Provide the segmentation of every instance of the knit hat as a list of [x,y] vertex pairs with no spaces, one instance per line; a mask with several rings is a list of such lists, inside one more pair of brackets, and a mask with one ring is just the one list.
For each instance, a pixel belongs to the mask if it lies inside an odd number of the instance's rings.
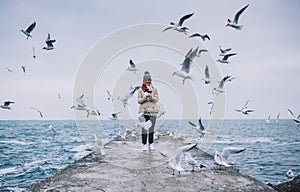
[[151,76],[149,72],[147,71],[144,72],[143,81],[150,80],[151,80]]

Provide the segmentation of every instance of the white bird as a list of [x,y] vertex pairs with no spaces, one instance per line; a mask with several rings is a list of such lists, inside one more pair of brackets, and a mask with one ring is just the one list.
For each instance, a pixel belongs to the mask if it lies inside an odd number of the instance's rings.
[[27,36],[27,40],[29,37],[33,37],[31,35],[31,33],[36,26],[36,22],[35,21],[24,31],[22,28],[21,32],[22,32]]
[[72,107],[71,105],[71,109],[73,109],[73,108],[77,110],[85,110],[85,111],[87,110],[87,106],[84,102],[83,100],[84,94],[83,94],[77,98],[76,98],[75,102],[76,101],[73,105]]
[[223,77],[219,83],[218,88],[213,88],[212,93],[216,94],[217,95],[224,92],[224,88],[225,82],[231,81],[233,79],[231,79],[232,77],[228,75],[224,76],[226,77]]
[[107,90],[106,91],[108,96],[107,99],[113,101],[114,101],[114,99],[111,93]]
[[293,117],[293,120],[298,127],[300,124],[300,114],[297,116],[295,116],[293,112],[289,109],[288,110],[289,114]]
[[144,113],[143,112],[139,114],[138,117],[139,122],[137,123],[137,127],[140,128],[142,128],[146,130],[149,130],[152,125],[152,123],[149,119],[147,122],[144,116]]
[[96,134],[92,134],[94,135],[95,145],[95,151],[96,153],[101,155],[105,155],[104,146],[102,141]]
[[30,108],[33,110],[34,110],[38,112],[41,118],[43,118],[43,114],[42,113],[39,109],[32,107]]
[[245,115],[248,115],[249,113],[255,111],[251,109],[248,109],[248,106],[247,106],[249,102],[249,100],[247,100],[243,107],[240,109],[236,109],[235,111],[239,112]]
[[214,106],[214,103],[213,102],[209,102],[207,103],[212,106],[210,106],[209,114],[210,116],[213,112]]
[[57,133],[54,128],[54,127],[51,123],[48,127],[49,129],[56,133]]
[[199,166],[198,163],[192,156],[189,152],[185,152],[187,153],[184,153],[185,161],[186,163],[192,166],[192,168],[191,172],[195,172],[194,171],[195,166]]
[[129,71],[131,71],[136,72],[137,70],[135,63],[130,59],[129,61],[129,65],[127,69]]
[[229,158],[231,155],[240,153],[246,150],[246,148],[236,147],[225,147],[227,148],[223,148],[223,150],[221,154],[219,153],[217,149],[215,149],[215,153],[214,158],[215,162],[219,165],[222,165],[226,167],[230,167],[231,165],[230,166],[227,162]]
[[291,179],[295,177],[295,175],[293,171],[292,170],[288,170],[285,175],[288,179]]
[[242,25],[239,25],[238,22],[240,16],[245,10],[249,5],[249,4],[247,5],[238,11],[235,15],[233,20],[232,22],[229,18],[227,21],[229,22],[225,25],[228,26],[235,28],[236,30],[240,30],[242,29]]
[[275,120],[275,123],[278,123],[280,115],[280,113],[278,113]]
[[116,112],[118,113],[112,113],[110,119],[113,120],[120,120],[118,118],[118,114],[122,113],[120,112]]
[[204,127],[201,120],[201,116],[198,121],[199,125],[197,125],[193,123],[190,121],[187,122],[191,125],[192,125],[192,128],[198,132],[199,134],[200,132],[200,138],[204,137],[204,136],[207,132]]
[[220,45],[219,44],[219,48],[221,53],[220,52],[219,56],[225,56],[227,52],[231,50],[231,48],[222,49]]
[[121,101],[122,102],[124,107],[127,107],[125,106],[129,105],[129,100],[140,87],[141,86],[136,86],[134,87],[130,87],[130,89],[128,93],[122,98],[118,97],[117,99]]
[[175,22],[170,22],[170,23],[169,27],[165,28],[162,32],[164,32],[170,29],[177,30],[175,31],[181,32],[187,35],[188,33],[188,29],[189,28],[185,27],[182,26],[184,21],[192,16],[195,13],[190,13],[192,14],[188,14],[180,18],[179,22],[178,23],[178,24],[173,23]]
[[86,109],[87,114],[87,118],[91,115],[100,116],[101,113],[98,111],[100,110],[89,108]]
[[231,53],[224,55],[222,59],[218,59],[217,61],[224,64],[229,64],[230,62],[229,63],[228,58],[237,54],[238,53]]
[[54,49],[54,47],[53,43],[57,41],[55,39],[51,39],[50,37],[50,33],[48,33],[48,35],[45,41],[45,42],[47,46],[42,48],[46,50],[50,50]]
[[26,71],[26,66],[21,65],[23,66],[21,66],[23,72],[25,73]]
[[201,80],[203,80],[205,84],[209,84],[210,82],[210,75],[208,66],[206,65],[204,73],[204,78]]
[[202,35],[198,33],[194,33],[188,37],[191,37],[189,38],[197,37],[201,37],[201,38],[204,42],[206,39],[210,40],[210,38],[207,34],[203,35]]
[[7,67],[6,66],[7,71],[13,73],[13,71]]
[[179,71],[177,71],[173,72],[172,76],[176,75],[177,76],[183,78],[183,85],[186,79],[190,79],[192,80],[191,76],[189,75],[190,69],[190,65],[192,64],[193,60],[196,56],[198,52],[199,47],[197,47],[194,51],[193,48],[189,50],[189,51],[185,56],[185,58],[182,64],[181,70]]
[[271,123],[271,117],[270,114],[266,120],[266,123],[269,124]]
[[205,52],[209,52],[208,51],[207,49],[199,49],[198,53],[195,55],[198,57],[200,57],[201,53]]
[[121,138],[123,144],[125,144],[127,139],[126,136],[127,136],[127,132],[125,129],[125,132],[121,133],[123,132],[119,131],[117,136],[120,138]]
[[11,110],[11,109],[10,105],[16,102],[10,101],[3,101],[5,102],[1,105],[0,106],[2,109],[6,109]]
[[173,173],[171,174],[175,175],[175,171],[177,171],[179,175],[181,173],[179,172],[186,171],[182,168],[181,163],[184,152],[185,153],[189,151],[195,147],[196,147],[197,144],[190,144],[185,146],[179,147],[180,148],[176,149],[176,151],[175,155],[170,158],[169,157],[168,163],[170,167],[173,171]]

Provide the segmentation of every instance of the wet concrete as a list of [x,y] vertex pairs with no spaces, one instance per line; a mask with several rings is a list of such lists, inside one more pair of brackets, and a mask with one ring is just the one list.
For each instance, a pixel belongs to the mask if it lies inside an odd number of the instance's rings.
[[157,141],[155,151],[142,151],[140,138],[135,139],[130,137],[125,143],[117,140],[111,142],[106,145],[104,156],[92,153],[68,166],[54,175],[46,179],[31,186],[25,191],[45,191],[49,192],[62,191],[105,191],[109,192],[118,191],[131,191],[135,192],[146,191],[237,191],[247,191],[251,192],[260,191],[276,191],[269,186],[241,173],[235,168],[226,168],[215,165],[213,157],[196,148],[192,149],[190,152],[194,158],[207,167],[199,169],[199,167],[195,168],[195,172],[191,172],[191,167],[183,161],[182,166],[186,171],[172,175],[173,171],[168,166],[168,159],[161,154],[170,156],[174,155],[177,148],[189,143],[181,139],[173,139],[166,135],[160,137]]

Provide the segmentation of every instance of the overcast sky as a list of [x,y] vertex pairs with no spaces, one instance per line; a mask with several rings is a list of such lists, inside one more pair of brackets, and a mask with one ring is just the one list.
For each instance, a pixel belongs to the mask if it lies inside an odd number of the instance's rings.
[[[270,115],[274,117],[281,112],[281,118],[289,118],[287,108],[292,109],[296,114],[300,114],[300,91],[299,87],[300,77],[300,24],[300,2],[296,0],[266,0],[262,1],[244,0],[219,1],[215,0],[207,1],[198,0],[174,1],[163,1],[159,0],[145,1],[138,0],[122,1],[83,0],[79,1],[34,1],[0,0],[0,7],[0,66],[0,102],[7,100],[15,101],[12,110],[0,109],[0,119],[41,119],[30,107],[38,108],[42,111],[46,119],[75,119],[71,108],[73,100],[73,89],[76,75],[82,61],[92,47],[101,39],[112,33],[129,26],[147,23],[154,23],[166,25],[171,21],[177,22],[180,17],[188,13],[196,13],[184,24],[194,31],[211,36],[211,41],[200,42],[209,50],[209,55],[215,60],[219,58],[219,45],[225,48],[229,47],[238,54],[230,59],[230,64],[226,65],[217,63],[222,74],[237,77],[234,81],[227,84],[225,93],[226,101],[225,118],[266,118]],[[142,47],[131,50],[114,59],[122,64],[125,72],[128,64],[128,59],[133,57],[136,62],[152,59],[165,60],[179,65],[184,57],[171,56],[162,50],[152,52]],[[108,115],[112,110],[111,105],[106,98],[106,89],[113,90],[108,84],[101,84],[103,80],[99,81],[96,88],[96,107],[104,114],[103,119],[107,119]],[[166,118],[180,118],[180,109],[166,101],[179,96],[170,91],[166,91],[164,85],[157,83],[160,93],[160,98],[167,112]],[[231,28],[225,27],[228,18],[232,18],[236,12],[247,4],[251,4],[240,17],[240,23],[244,26],[240,32]],[[234,110],[240,107],[249,99],[249,107],[255,110],[253,114],[245,117]],[[50,51],[42,50],[48,32],[55,40],[55,49]],[[28,27],[35,20],[37,24],[32,34],[33,38],[27,40],[24,34],[20,30]],[[205,118],[209,118],[207,105],[201,104],[201,115]],[[105,75],[106,81],[115,82],[115,76]],[[36,52],[36,59],[32,58],[33,45]],[[22,65],[27,66],[25,75],[21,69]],[[8,72],[6,68],[12,69],[13,73]],[[135,95],[131,102],[136,103]],[[176,33],[174,30],[164,33]],[[203,86],[203,90],[207,92],[207,88]],[[62,99],[57,99],[59,93]],[[133,109],[138,105],[131,105]]]

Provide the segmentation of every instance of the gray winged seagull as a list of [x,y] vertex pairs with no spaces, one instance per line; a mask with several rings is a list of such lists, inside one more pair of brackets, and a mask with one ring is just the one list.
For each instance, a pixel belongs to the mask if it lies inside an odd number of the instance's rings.
[[179,22],[176,25],[174,22],[170,22],[170,23],[169,27],[165,28],[162,32],[164,32],[170,29],[177,30],[175,31],[181,32],[187,35],[188,33],[188,29],[189,28],[185,27],[182,26],[184,21],[187,19],[188,19],[195,13],[191,13],[191,14],[184,15],[184,16],[180,18]]
[[191,125],[192,125],[192,128],[197,131],[200,135],[200,138],[204,137],[204,136],[207,132],[204,127],[201,120],[201,116],[198,121],[198,125],[197,125],[190,121],[187,122]]
[[249,4],[247,5],[238,11],[235,15],[233,20],[232,22],[229,18],[228,20],[228,24],[227,22],[226,26],[229,26],[236,29],[237,30],[241,30],[243,26],[238,24],[238,21],[240,16],[245,10],[249,5]]
[[47,37],[45,41],[45,42],[47,46],[42,48],[46,50],[50,50],[54,49],[54,47],[53,43],[57,41],[55,39],[51,39],[50,34],[49,32],[47,36]]
[[219,56],[225,56],[227,52],[228,52],[232,49],[230,48],[228,48],[222,49],[220,45],[219,44],[219,49],[221,53],[220,52]]
[[41,118],[43,118],[43,114],[42,113],[39,109],[32,107],[30,108],[33,110],[34,110],[38,112]]
[[233,56],[237,54],[238,53],[228,53],[230,54],[225,54],[222,59],[218,59],[217,61],[224,64],[229,64],[230,62],[229,63],[228,58]]
[[11,110],[11,109],[10,105],[16,102],[10,101],[3,101],[5,102],[1,105],[0,106],[2,109],[6,109]]
[[294,114],[289,108],[288,111],[289,113],[293,118],[294,123],[298,126],[300,125],[300,113],[298,116],[294,115]]
[[224,88],[225,82],[226,82],[230,81],[234,78],[228,75],[224,77],[223,77],[219,83],[218,87],[217,88],[213,88],[212,93],[217,95],[224,92]]
[[31,33],[36,26],[36,22],[35,21],[29,26],[28,27],[26,30],[23,30],[22,28],[21,32],[22,32],[27,36],[27,40],[29,37],[33,37],[31,35]]
[[210,37],[206,34],[202,35],[198,33],[194,33],[188,37],[192,38],[195,37],[200,37],[204,42],[207,38],[207,40],[210,40]]
[[234,154],[237,154],[242,152],[246,150],[246,148],[236,147],[226,147],[224,148],[223,149],[223,150],[221,154],[219,153],[217,149],[215,149],[215,153],[214,158],[215,162],[219,165],[222,165],[226,167],[230,167],[231,165],[227,162],[229,157]]
[[131,71],[136,72],[137,70],[135,63],[134,64],[133,60],[130,59],[129,61],[129,65],[127,69],[129,71]]

